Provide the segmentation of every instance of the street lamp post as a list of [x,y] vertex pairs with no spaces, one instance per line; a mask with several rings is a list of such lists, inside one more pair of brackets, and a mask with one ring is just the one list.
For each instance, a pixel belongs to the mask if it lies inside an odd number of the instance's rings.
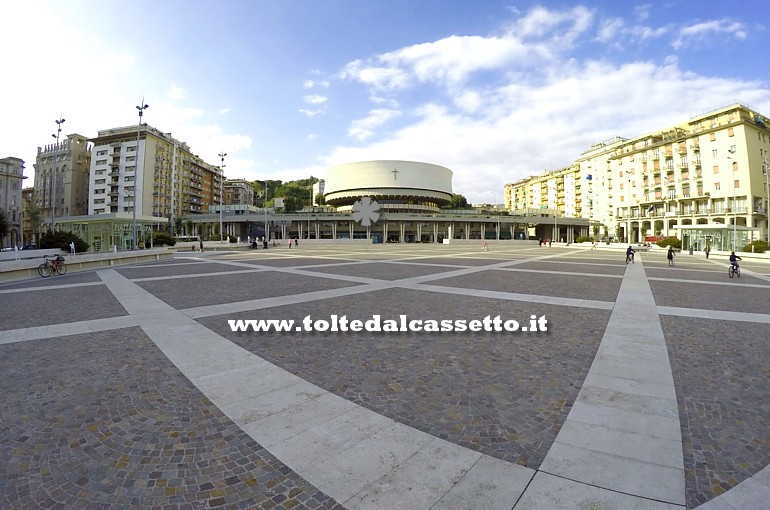
[[[52,172],[51,183],[52,181],[51,190],[51,232],[54,232],[55,222],[56,194],[56,166],[58,158],[58,154],[54,154],[54,160],[51,171]],[[58,152],[59,139],[61,131],[61,126],[65,121],[60,114],[60,119],[54,121],[57,123],[57,133],[52,135],[56,140],[55,152]]]
[[221,164],[220,169],[221,173],[220,178],[220,206],[219,210],[220,222],[220,243],[223,243],[223,219],[224,197],[223,187],[224,179],[224,167],[225,169],[224,158],[228,155],[223,150],[222,153],[218,154],[221,160]]
[[140,106],[136,106],[139,117],[139,123],[137,129],[137,136],[135,164],[132,212],[132,249],[137,249],[137,187],[141,192],[140,180],[143,170],[143,164],[140,172],[140,160],[139,156],[140,148],[140,138],[143,114],[145,109],[146,109],[150,106],[144,102],[144,98],[142,98],[142,102]]

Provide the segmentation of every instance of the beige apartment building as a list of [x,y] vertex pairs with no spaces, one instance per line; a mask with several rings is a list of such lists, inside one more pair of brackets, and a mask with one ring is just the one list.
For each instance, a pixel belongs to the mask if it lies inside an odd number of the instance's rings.
[[41,225],[32,225],[30,229],[38,231],[50,230],[56,223],[57,218],[88,214],[88,199],[89,171],[91,155],[87,137],[77,134],[70,134],[64,140],[38,148],[36,159],[34,166],[35,171],[33,204],[39,212]]
[[22,247],[22,212],[23,208],[22,199],[22,183],[24,178],[24,160],[14,157],[0,158],[0,209],[6,216],[9,226],[9,232],[0,239],[0,248]]
[[253,206],[255,196],[253,183],[244,179],[227,179],[224,183],[224,195],[225,199],[224,203],[227,205],[234,205]]
[[173,223],[176,218],[207,211],[209,205],[221,203],[222,183],[222,172],[220,168],[209,164],[192,153],[188,145],[148,125],[101,130],[93,140],[88,214],[93,215],[112,213],[133,213],[135,203],[137,216],[164,218]]
[[544,173],[505,186],[506,206],[512,211],[529,208],[554,209],[561,215],[589,218],[592,233],[601,239],[628,242],[642,242],[647,236],[676,236],[684,241],[685,247],[723,249],[739,248],[752,241],[768,238],[768,197],[770,193],[767,168],[770,145],[770,123],[764,116],[742,104],[731,105],[695,116],[682,123],[630,139],[617,137],[593,145],[568,167]]

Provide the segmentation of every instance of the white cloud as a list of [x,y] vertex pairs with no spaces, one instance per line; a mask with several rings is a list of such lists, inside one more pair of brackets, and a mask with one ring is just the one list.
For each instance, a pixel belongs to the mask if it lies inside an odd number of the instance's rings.
[[298,111],[305,116],[311,118],[315,117],[322,114],[324,112],[321,110],[317,110],[299,109]]
[[745,26],[741,23],[725,19],[702,22],[680,28],[677,38],[673,41],[672,46],[677,49],[687,46],[701,44],[708,41],[709,38],[722,34],[727,34],[739,40],[745,39],[747,35]]
[[172,83],[168,92],[169,98],[173,100],[181,100],[186,98],[187,94],[185,90],[174,83]]
[[402,115],[401,111],[385,109],[376,109],[370,111],[366,118],[353,121],[348,133],[351,136],[361,140],[368,138],[373,134],[373,130],[389,121]]
[[308,103],[309,104],[322,104],[326,102],[327,101],[327,97],[318,95],[307,95],[303,97],[304,102]]

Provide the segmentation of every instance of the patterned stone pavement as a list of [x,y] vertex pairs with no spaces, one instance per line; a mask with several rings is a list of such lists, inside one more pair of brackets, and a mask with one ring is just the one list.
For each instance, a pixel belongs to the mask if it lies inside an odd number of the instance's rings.
[[[593,508],[697,508],[762,508],[770,475],[770,349],[766,333],[770,318],[770,264],[744,260],[744,277],[728,280],[725,262],[681,255],[673,268],[667,267],[664,253],[640,253],[660,320],[673,376],[681,433],[684,485],[681,503],[629,491],[594,494],[595,488],[541,469],[568,417],[581,423],[600,420],[570,414],[595,360],[626,270],[621,251],[502,244],[483,254],[474,246],[413,245],[301,246],[298,250],[180,253],[175,260],[115,269],[135,292],[154,296],[214,335],[354,405],[484,456],[527,469],[520,492],[487,508],[575,508],[589,501]],[[147,315],[139,315],[104,282],[105,273],[94,271],[0,286],[0,508],[388,508],[387,503],[363,492],[336,498],[318,488],[313,474],[259,442],[215,403],[186,368],[167,358]],[[548,332],[355,333],[325,332],[232,332],[227,319],[328,319],[334,315],[367,321],[375,314],[394,319],[479,319],[497,316],[527,324],[530,316],[549,318]],[[470,470],[452,479],[446,495],[419,506],[413,496],[414,508],[483,508],[478,491],[491,480],[474,481]],[[371,481],[381,489],[391,483],[387,477]],[[185,343],[182,329],[169,341]],[[643,404],[631,399],[625,404],[632,411]],[[62,336],[63,325],[81,333]],[[457,499],[469,485],[474,496]]]

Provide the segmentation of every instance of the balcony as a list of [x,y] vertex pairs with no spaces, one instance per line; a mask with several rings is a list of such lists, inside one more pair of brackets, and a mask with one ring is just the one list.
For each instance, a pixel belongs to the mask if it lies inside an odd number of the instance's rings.
[[700,150],[699,144],[695,143],[691,143],[693,144],[690,144],[690,149],[691,149],[696,152],[699,152]]

